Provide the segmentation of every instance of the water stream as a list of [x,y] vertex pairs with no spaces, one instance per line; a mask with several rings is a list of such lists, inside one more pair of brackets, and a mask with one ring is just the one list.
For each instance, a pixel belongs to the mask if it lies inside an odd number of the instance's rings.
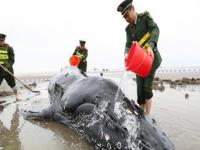
[[115,103],[119,100],[119,96],[122,96],[120,95],[121,93],[120,92],[122,88],[122,84],[125,78],[126,78],[127,72],[128,71],[124,70],[122,75],[120,79],[119,86],[118,84],[118,88],[115,98]]

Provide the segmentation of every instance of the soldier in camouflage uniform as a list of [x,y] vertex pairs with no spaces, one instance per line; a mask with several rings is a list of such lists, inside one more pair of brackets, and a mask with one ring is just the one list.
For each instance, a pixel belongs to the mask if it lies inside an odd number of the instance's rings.
[[87,68],[87,60],[86,60],[88,55],[88,51],[85,47],[85,44],[86,42],[82,40],[78,41],[80,42],[80,45],[76,47],[75,51],[74,51],[73,55],[76,55],[80,57],[80,62],[78,66],[78,67],[81,71],[81,73],[86,74]]
[[147,53],[152,56],[153,60],[153,63],[152,68],[149,74],[144,78],[137,75],[136,74],[137,90],[137,101],[140,106],[144,111],[145,114],[150,114],[152,100],[153,94],[152,89],[153,81],[155,74],[156,70],[160,65],[162,60],[159,52],[157,48],[157,44],[159,36],[159,28],[150,15],[149,12],[145,12],[140,14],[137,14],[133,5],[132,4],[132,0],[125,0],[118,6],[117,10],[122,14],[125,19],[129,24],[126,28],[126,37],[127,37],[125,49],[125,61],[126,61],[128,53],[133,41],[138,42],[147,34],[151,35],[150,36],[142,46],[148,46],[146,47],[145,48]]
[[[14,51],[12,47],[11,47],[7,44],[5,42],[6,35],[1,33],[0,34],[0,64],[10,71],[13,75],[14,73],[14,71],[12,66],[13,66],[15,59]],[[19,100],[16,84],[15,79],[9,74],[5,71],[4,70],[1,66],[0,69],[0,86],[4,78],[8,84],[13,90],[15,97],[16,95],[16,100]]]

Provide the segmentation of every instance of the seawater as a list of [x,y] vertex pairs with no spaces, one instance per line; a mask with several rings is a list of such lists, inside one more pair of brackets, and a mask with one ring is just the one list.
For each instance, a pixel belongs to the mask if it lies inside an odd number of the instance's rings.
[[126,69],[125,71],[124,69],[121,79],[120,77],[120,82],[119,83],[117,92],[115,98],[115,104],[119,98],[119,97],[121,93],[120,93],[122,85],[123,82],[126,77],[127,73]]

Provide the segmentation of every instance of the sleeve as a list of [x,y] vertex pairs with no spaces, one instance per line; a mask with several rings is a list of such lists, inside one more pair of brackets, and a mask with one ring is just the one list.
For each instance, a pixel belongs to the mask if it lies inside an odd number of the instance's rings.
[[124,54],[128,53],[132,43],[132,41],[130,37],[130,35],[127,28],[126,29],[126,41]]
[[86,49],[85,48],[84,53],[83,60],[86,60],[88,56],[88,50]]
[[8,53],[9,57],[9,64],[12,66],[14,64],[15,60],[15,56],[14,51],[12,47],[10,47],[8,48],[9,52],[9,55]]
[[159,36],[159,29],[157,25],[154,21],[152,17],[150,16],[149,12],[146,12],[147,16],[147,24],[148,30],[151,35],[150,41],[150,45],[154,47],[151,48],[155,49],[153,48],[157,47],[157,44]]

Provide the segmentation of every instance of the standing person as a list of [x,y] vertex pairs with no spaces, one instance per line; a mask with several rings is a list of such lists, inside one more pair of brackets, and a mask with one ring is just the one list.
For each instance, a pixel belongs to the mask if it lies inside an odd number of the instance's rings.
[[[13,65],[15,61],[15,57],[13,48],[11,47],[7,44],[5,42],[6,35],[1,33],[0,34],[0,64],[10,71],[13,75],[14,74]],[[0,86],[4,78],[8,84],[13,90],[13,92],[15,96],[17,101],[20,100],[18,96],[18,95],[15,79],[1,67],[0,68]]]
[[[150,16],[149,12],[145,12],[140,14],[136,13],[134,6],[133,7],[132,3],[133,0],[125,0],[118,6],[117,11],[121,12],[121,13],[126,21],[128,22],[128,26],[126,28],[126,34],[127,40],[126,38],[125,57],[125,61],[127,60],[127,56],[130,48],[132,44],[132,42],[137,42],[141,44],[145,48],[147,53],[152,56],[153,60],[153,63],[152,68],[149,74],[144,78],[137,75],[136,74],[137,92],[137,101],[141,109],[143,109],[145,114],[148,115],[150,114],[151,107],[153,94],[152,89],[153,81],[155,74],[156,70],[160,65],[162,60],[158,50],[157,48],[157,44],[159,36],[159,29],[157,25],[154,21],[152,17]],[[144,43],[144,38],[145,40],[146,43]]]
[[80,57],[80,62],[78,66],[78,67],[81,71],[81,73],[85,75],[87,70],[87,60],[86,60],[88,55],[88,51],[85,46],[86,41],[81,40],[79,41],[80,45],[76,47],[75,51],[74,51],[73,55],[76,55]]

